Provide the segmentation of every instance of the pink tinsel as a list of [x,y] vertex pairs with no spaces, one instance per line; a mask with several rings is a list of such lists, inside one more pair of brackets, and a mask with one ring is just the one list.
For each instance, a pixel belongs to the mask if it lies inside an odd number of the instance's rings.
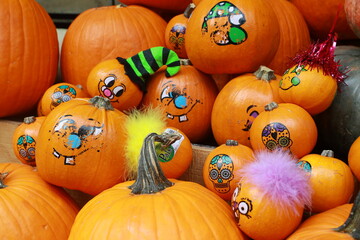
[[292,211],[296,212],[297,206],[311,207],[311,197],[312,189],[309,180],[309,176],[306,172],[296,165],[297,161],[290,153],[279,149],[275,151],[259,151],[255,153],[255,161],[252,162],[242,167],[235,175],[241,176],[240,182],[244,181],[253,184],[262,191],[263,195],[269,199],[269,204],[273,207],[277,207],[279,210]]

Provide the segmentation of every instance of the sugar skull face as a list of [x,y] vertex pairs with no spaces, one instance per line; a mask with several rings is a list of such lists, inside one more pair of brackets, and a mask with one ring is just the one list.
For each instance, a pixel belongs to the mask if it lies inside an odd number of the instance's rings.
[[200,100],[194,99],[186,93],[186,88],[180,89],[176,84],[170,81],[163,85],[163,88],[159,100],[161,102],[160,106],[165,106],[167,118],[174,119],[178,118],[179,122],[184,122],[189,120],[187,114],[192,111],[196,104],[201,102]]
[[262,132],[262,141],[266,148],[272,151],[278,148],[287,149],[292,145],[292,141],[290,138],[290,133],[286,126],[281,123],[274,122],[269,124],[265,126]]
[[239,226],[240,224],[240,216],[244,216],[248,219],[252,218],[251,217],[251,212],[253,209],[253,205],[251,199],[248,198],[240,195],[241,189],[241,184],[239,183],[237,187],[235,189],[232,196],[231,202],[231,206],[234,213],[235,217],[238,222]]
[[116,75],[112,74],[109,74],[109,75],[99,81],[98,86],[98,90],[101,96],[108,98],[111,102],[119,102],[119,97],[123,95],[123,94],[126,90],[126,86],[121,82],[117,79]]
[[300,74],[304,71],[308,71],[309,70],[305,69],[304,65],[300,65],[302,66],[294,66],[293,68],[289,69],[287,69],[283,75],[282,79],[280,81],[280,88],[283,90],[287,90],[293,87],[298,86],[301,82]]
[[209,164],[209,176],[210,180],[213,184],[215,190],[220,193],[226,193],[230,191],[230,183],[234,178],[233,169],[234,171],[234,165],[232,160],[228,155],[224,154],[220,154],[215,156],[211,159],[211,160]]
[[75,165],[75,158],[80,155],[91,149],[98,149],[99,152],[103,142],[101,139],[103,131],[103,124],[102,124],[95,120],[90,118],[84,123],[80,124],[76,121],[72,115],[65,115],[58,120],[52,132],[52,141],[57,142],[56,146],[53,150],[53,155],[57,158],[62,158],[64,161],[64,165]]
[[52,110],[59,105],[64,102],[70,101],[71,99],[75,98],[77,94],[76,90],[72,87],[67,85],[61,85],[56,88],[51,96],[51,102],[50,109]]
[[29,163],[35,162],[35,149],[36,143],[33,137],[32,137],[28,135],[23,135],[19,137],[17,141],[17,149],[20,156],[23,160]]
[[175,24],[171,29],[169,35],[169,41],[171,44],[171,45],[175,51],[184,49],[185,40],[186,26],[182,24]]
[[202,31],[203,35],[209,34],[211,41],[218,45],[225,45],[232,44],[236,45],[246,41],[247,37],[247,33],[244,29],[240,27],[246,22],[245,16],[236,6],[231,3],[226,1],[222,1],[215,5],[204,19],[202,26]]

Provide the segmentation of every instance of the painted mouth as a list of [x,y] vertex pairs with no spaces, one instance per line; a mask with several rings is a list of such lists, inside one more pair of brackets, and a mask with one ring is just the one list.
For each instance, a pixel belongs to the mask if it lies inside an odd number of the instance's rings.
[[75,160],[75,156],[66,156],[62,154],[61,154],[57,151],[54,149],[53,150],[53,155],[57,158],[63,157],[64,159],[64,165],[76,165]]

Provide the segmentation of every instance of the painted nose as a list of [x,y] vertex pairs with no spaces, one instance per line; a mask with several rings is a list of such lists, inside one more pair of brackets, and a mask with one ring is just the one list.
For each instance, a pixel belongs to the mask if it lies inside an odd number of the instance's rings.
[[71,148],[75,149],[80,147],[81,145],[81,140],[79,136],[75,134],[71,134],[68,136],[68,140],[67,145]]
[[177,97],[176,97],[174,101],[174,103],[176,107],[176,108],[181,109],[183,109],[187,107],[187,104],[186,97],[181,95]]

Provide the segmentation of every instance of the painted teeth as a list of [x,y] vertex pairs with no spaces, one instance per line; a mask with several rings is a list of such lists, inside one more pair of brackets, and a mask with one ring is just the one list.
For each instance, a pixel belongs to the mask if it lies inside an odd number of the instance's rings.
[[60,154],[55,150],[54,149],[53,154],[56,158],[60,158]]
[[65,163],[68,165],[75,165],[75,161],[74,157],[65,157]]
[[179,120],[180,122],[187,121],[188,120],[187,115],[181,115],[180,117],[179,115]]

